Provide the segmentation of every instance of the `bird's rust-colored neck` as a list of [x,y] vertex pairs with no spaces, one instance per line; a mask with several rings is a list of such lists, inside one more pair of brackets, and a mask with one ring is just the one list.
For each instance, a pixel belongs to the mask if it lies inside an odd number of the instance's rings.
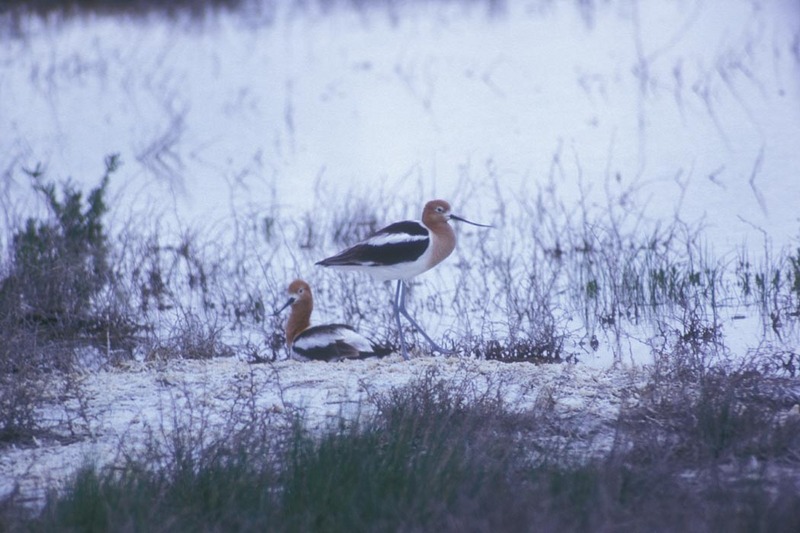
[[303,331],[310,327],[310,318],[313,307],[312,302],[304,299],[296,301],[292,306],[290,315],[286,325],[286,342],[290,347],[295,338]]
[[452,253],[456,245],[456,241],[455,232],[448,222],[451,210],[450,206],[445,200],[434,200],[427,203],[423,211],[422,220],[424,225],[431,231],[432,247],[427,266],[431,268],[440,263]]
[[302,332],[310,327],[310,319],[313,309],[313,298],[311,290],[308,284],[301,280],[296,280],[289,286],[289,291],[290,297],[294,299],[291,305],[291,312],[285,328],[287,346],[291,346],[295,338]]
[[430,268],[440,263],[450,255],[454,251],[456,244],[456,240],[455,233],[452,227],[446,221],[435,225],[433,228],[429,226],[432,232],[432,248],[429,262]]

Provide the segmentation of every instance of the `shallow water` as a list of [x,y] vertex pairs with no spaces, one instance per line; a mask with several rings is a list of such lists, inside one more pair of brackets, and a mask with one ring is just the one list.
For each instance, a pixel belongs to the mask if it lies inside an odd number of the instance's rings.
[[789,0],[771,2],[678,0],[673,2],[550,3],[513,1],[490,13],[484,3],[416,2],[391,8],[280,9],[274,14],[219,14],[201,24],[154,18],[131,20],[88,16],[48,24],[32,19],[23,38],[5,37],[0,56],[3,72],[0,84],[0,151],[3,155],[5,223],[27,216],[31,209],[28,179],[21,171],[42,162],[53,179],[69,178],[91,185],[100,178],[104,154],[120,152],[124,165],[114,179],[116,212],[146,212],[170,221],[174,209],[182,225],[224,220],[233,213],[308,209],[362,187],[413,206],[435,196],[451,199],[461,214],[490,219],[498,201],[549,187],[568,205],[584,195],[589,204],[617,203],[655,219],[704,220],[711,245],[721,252],[747,241],[763,247],[764,231],[778,246],[796,239],[800,230],[796,205],[800,197],[800,6]]

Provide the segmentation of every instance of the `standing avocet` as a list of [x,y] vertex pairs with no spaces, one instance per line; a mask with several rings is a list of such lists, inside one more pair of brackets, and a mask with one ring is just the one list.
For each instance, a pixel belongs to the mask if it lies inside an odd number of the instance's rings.
[[275,316],[291,305],[292,309],[286,325],[286,343],[293,357],[302,361],[312,360],[337,361],[345,359],[361,359],[374,356],[386,356],[392,351],[376,344],[359,334],[351,326],[340,324],[310,326],[310,318],[313,308],[313,297],[309,284],[297,278],[288,287],[289,299],[281,308],[275,311]]
[[421,221],[403,221],[394,223],[380,230],[365,240],[333,256],[317,262],[317,265],[364,272],[379,280],[398,280],[395,298],[393,302],[394,315],[400,338],[403,358],[408,359],[407,350],[400,319],[401,314],[420,332],[434,350],[444,353],[449,353],[432,340],[407,311],[405,307],[405,282],[439,264],[453,252],[456,244],[455,233],[447,221],[455,220],[482,227],[493,227],[488,225],[474,223],[451,213],[451,206],[445,200],[432,200],[425,205]]

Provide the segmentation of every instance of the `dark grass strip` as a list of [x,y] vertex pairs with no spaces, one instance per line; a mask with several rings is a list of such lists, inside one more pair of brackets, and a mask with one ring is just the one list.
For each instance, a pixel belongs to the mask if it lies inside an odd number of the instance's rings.
[[[696,448],[707,449],[707,435],[685,426],[685,419],[705,423],[700,414],[709,407],[702,394],[687,402],[679,416],[671,406],[661,411],[632,411],[620,420],[618,442],[606,457],[588,460],[540,451],[549,412],[509,413],[495,396],[473,397],[467,384],[443,383],[430,373],[411,386],[375,399],[379,414],[368,420],[343,423],[321,436],[312,435],[300,423],[271,438],[238,433],[212,445],[151,460],[133,461],[117,470],[82,469],[62,497],[51,496],[40,518],[25,520],[5,509],[0,521],[9,530],[48,531],[728,531],[800,531],[800,489],[797,483],[798,442],[767,424],[755,423],[745,411],[733,427],[739,435],[721,451],[687,454],[682,439],[696,441]],[[753,468],[752,448],[735,445],[764,432],[776,434],[757,450],[761,467]],[[671,424],[676,428],[672,439],[660,433]],[[730,385],[741,392],[741,382]]]

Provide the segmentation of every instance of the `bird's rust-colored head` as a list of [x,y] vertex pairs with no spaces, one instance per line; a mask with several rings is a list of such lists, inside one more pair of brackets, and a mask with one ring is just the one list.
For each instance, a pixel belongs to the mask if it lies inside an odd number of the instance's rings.
[[422,220],[425,225],[429,227],[433,227],[447,222],[451,216],[451,205],[445,200],[438,199],[427,202],[424,207],[422,216]]
[[291,298],[294,298],[294,303],[301,300],[313,300],[311,289],[308,283],[301,279],[296,279],[289,284],[288,291]]
[[423,210],[422,220],[424,224],[430,228],[434,228],[442,224],[446,224],[449,220],[454,220],[481,227],[494,227],[490,225],[481,224],[470,221],[462,217],[452,214],[450,203],[444,200],[438,199],[427,202]]

